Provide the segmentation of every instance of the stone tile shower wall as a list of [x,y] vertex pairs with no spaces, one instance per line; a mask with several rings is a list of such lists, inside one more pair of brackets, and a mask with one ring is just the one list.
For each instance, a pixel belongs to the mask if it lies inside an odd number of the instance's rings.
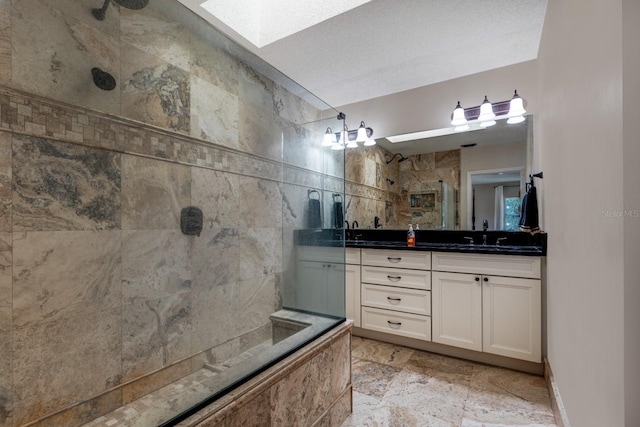
[[[317,109],[153,9],[153,2],[141,12],[110,6],[106,20],[98,23],[89,12],[103,1],[4,0],[0,2],[0,427],[19,426],[62,410],[53,423],[45,420],[42,425],[78,425],[202,367],[204,361],[215,363],[267,339],[270,333],[269,315],[282,306],[283,285],[293,259],[289,233],[304,224],[306,188],[324,188],[338,180],[321,174],[341,159],[325,156],[319,161],[308,152],[323,129],[296,125],[321,118]],[[205,226],[200,236],[185,236],[180,232],[179,211],[190,204],[203,209]],[[90,69],[96,66],[113,73],[119,87],[107,93],[92,85]]]
[[[390,163],[385,163],[394,155],[377,145],[372,147],[363,147],[346,151],[345,164],[346,188],[345,219],[352,223],[355,219],[361,228],[373,228],[375,215],[380,218],[384,228],[407,228],[409,223],[419,223],[422,229],[439,228],[441,224],[440,187],[438,180],[442,180],[457,190],[459,198],[460,182],[460,150],[454,150],[407,156],[408,160],[398,163],[397,158]],[[411,209],[410,194],[422,192],[436,192],[437,200],[435,208],[429,212],[418,212]],[[388,183],[387,178],[395,182],[393,184]]]

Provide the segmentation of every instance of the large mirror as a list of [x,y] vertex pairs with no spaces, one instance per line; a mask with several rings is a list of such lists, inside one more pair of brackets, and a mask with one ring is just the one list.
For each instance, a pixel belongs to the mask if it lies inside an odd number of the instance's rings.
[[[520,204],[531,169],[533,146],[533,116],[528,116],[523,123],[507,125],[506,120],[498,120],[495,126],[456,133],[444,129],[426,138],[422,133],[376,139],[378,147],[368,152],[362,148],[348,152],[346,162],[348,183],[352,180],[352,196],[348,203],[353,206],[347,217],[362,223],[361,218],[376,215],[383,219],[385,228],[405,228],[409,224],[420,224],[421,229],[517,230]],[[378,187],[377,198],[385,198],[380,206],[380,200],[369,200],[363,189],[370,186]]]

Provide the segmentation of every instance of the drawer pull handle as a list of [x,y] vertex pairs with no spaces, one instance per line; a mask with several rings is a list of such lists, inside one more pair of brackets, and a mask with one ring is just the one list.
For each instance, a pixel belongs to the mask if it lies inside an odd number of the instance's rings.
[[401,298],[393,297],[389,297],[388,295],[387,299],[391,301],[397,301],[397,302],[401,301]]
[[387,275],[388,279],[391,281],[397,282],[397,281],[401,280],[401,276],[393,276]]
[[400,327],[402,323],[401,322],[397,322],[388,320],[389,321],[387,321],[390,327],[394,328],[398,328]]
[[402,258],[400,257],[387,257],[388,261],[393,263],[397,263],[401,261]]

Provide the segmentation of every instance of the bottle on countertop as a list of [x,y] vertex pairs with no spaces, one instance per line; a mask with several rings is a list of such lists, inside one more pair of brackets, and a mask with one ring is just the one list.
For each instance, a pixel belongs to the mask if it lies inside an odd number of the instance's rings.
[[415,231],[416,231],[420,230],[419,225],[417,222],[415,229]]
[[412,224],[409,224],[409,228],[407,234],[407,246],[410,247],[414,247],[415,245],[415,232],[412,226]]

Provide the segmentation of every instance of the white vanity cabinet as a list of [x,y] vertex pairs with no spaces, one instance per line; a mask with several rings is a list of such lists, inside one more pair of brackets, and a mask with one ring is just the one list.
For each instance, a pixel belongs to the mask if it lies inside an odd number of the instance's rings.
[[431,340],[431,274],[429,270],[431,263],[431,253],[426,251],[374,249],[365,248],[361,249],[361,328],[423,340]]
[[539,257],[484,254],[438,253],[434,252],[432,262],[432,296],[433,342],[539,363],[541,362],[541,265]]
[[344,249],[340,247],[298,246],[297,254],[296,277],[297,281],[296,294],[296,308],[315,313],[343,316],[345,315],[345,259]]
[[354,326],[359,327],[361,326],[361,294],[360,290],[361,276],[360,266],[361,260],[360,248],[346,248],[345,261],[345,293],[346,315],[347,318],[353,320]]

